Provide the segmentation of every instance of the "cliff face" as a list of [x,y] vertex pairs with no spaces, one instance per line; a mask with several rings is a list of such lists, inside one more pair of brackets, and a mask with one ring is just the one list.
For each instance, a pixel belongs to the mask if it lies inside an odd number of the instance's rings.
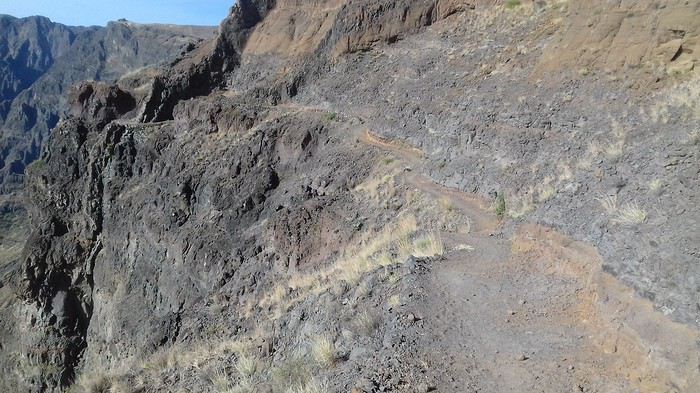
[[[72,384],[87,391],[180,391],[466,391],[691,391],[698,384],[698,236],[700,168],[697,164],[698,100],[694,22],[667,16],[699,12],[683,2],[599,2],[597,8],[563,2],[340,0],[240,1],[222,24],[217,39],[200,45],[152,75],[127,77],[114,84],[84,83],[71,92],[71,116],[59,124],[40,160],[30,168],[28,187],[33,229],[23,251],[21,281],[6,284],[23,298],[10,306],[2,333],[19,338],[1,346],[9,388],[57,392]],[[659,39],[633,50],[608,32],[632,28]],[[680,55],[656,57],[669,34],[679,36]],[[589,56],[571,54],[593,46],[606,56]],[[638,67],[654,60],[652,74]],[[605,15],[619,15],[611,29]],[[577,28],[590,33],[582,45]],[[638,15],[655,22],[641,25]]]
[[55,60],[67,52],[75,39],[76,33],[80,30],[52,23],[46,18],[37,17],[20,20],[3,14],[0,18],[0,25],[2,29],[2,35],[0,43],[0,49],[2,76],[2,88],[0,92],[1,101],[0,108],[0,119],[5,120],[9,111],[13,99],[22,91],[27,88],[33,83],[54,64]]
[[113,81],[125,74],[149,66],[166,63],[200,40],[212,38],[214,29],[156,25],[140,25],[127,22],[113,22],[104,28],[93,27],[87,28],[63,26],[42,17],[35,17],[19,19],[3,15],[0,19],[0,56],[3,82],[0,94],[0,192],[6,194],[21,187],[26,166],[38,157],[42,146],[50,131],[67,112],[68,107],[67,96],[70,87],[83,80],[100,80]]

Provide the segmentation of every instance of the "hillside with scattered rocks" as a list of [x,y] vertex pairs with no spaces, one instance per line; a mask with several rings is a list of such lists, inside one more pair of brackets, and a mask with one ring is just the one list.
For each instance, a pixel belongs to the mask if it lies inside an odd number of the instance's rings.
[[3,391],[60,392],[572,392],[695,392],[700,384],[700,161],[700,3],[687,1],[443,0],[238,0],[213,39],[203,41],[167,65],[130,74],[113,82],[85,81],[68,92],[70,114],[58,122],[38,160],[28,168],[26,194],[31,221],[18,265],[2,266],[0,292],[0,362]]

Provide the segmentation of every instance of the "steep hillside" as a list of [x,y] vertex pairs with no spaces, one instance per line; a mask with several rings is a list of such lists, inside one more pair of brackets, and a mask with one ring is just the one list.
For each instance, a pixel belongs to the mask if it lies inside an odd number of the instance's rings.
[[50,131],[68,110],[67,95],[71,86],[83,80],[101,80],[112,81],[129,72],[138,70],[144,67],[167,63],[198,42],[212,37],[214,29],[206,27],[170,26],[164,25],[140,25],[125,21],[113,22],[106,27],[70,27],[54,23],[44,17],[16,18],[2,15],[0,19],[0,73],[2,80],[0,95],[0,192],[7,194],[21,187],[26,166],[38,157],[42,146]]
[[113,84],[86,81],[70,93],[72,115],[59,123],[40,159],[28,170],[31,234],[22,251],[22,269],[3,278],[0,332],[4,390],[115,392],[532,392],[694,392],[700,384],[700,207],[697,193],[700,188],[700,79],[697,74],[700,4],[683,1],[643,1],[279,0],[239,0],[213,41],[203,43],[155,73],[129,76]]

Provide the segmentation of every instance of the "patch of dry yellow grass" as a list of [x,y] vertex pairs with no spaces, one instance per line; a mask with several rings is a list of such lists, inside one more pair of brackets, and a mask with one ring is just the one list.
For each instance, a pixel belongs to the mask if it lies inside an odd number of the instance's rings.
[[667,123],[671,118],[671,108],[682,109],[686,119],[700,119],[700,76],[697,76],[673,88],[665,91],[658,96],[656,104],[650,109],[650,118],[655,122]]
[[515,196],[509,198],[507,208],[507,213],[511,218],[518,219],[523,217],[535,210],[536,207],[534,201],[534,187],[531,187],[527,192],[521,195]]
[[616,213],[618,208],[617,205],[617,196],[615,195],[611,196],[607,195],[609,196],[602,196],[598,198],[598,200],[600,204],[604,211],[608,214],[614,214]]
[[313,338],[311,342],[311,352],[313,357],[318,364],[324,367],[330,367],[334,365],[337,360],[335,346],[333,341],[328,335],[320,335]]
[[538,202],[542,203],[547,201],[553,198],[557,194],[557,190],[554,185],[552,185],[553,180],[551,177],[547,177],[543,180],[542,184],[537,186],[536,190]]
[[388,298],[387,303],[390,307],[397,307],[401,305],[401,299],[400,295],[396,294],[391,296]]
[[394,165],[389,172],[390,173],[380,176],[370,176],[362,183],[355,187],[354,191],[370,199],[376,200],[385,199],[384,197],[388,195],[393,195],[395,192],[395,178],[398,173],[400,173],[400,169]]
[[357,283],[362,274],[382,266],[390,265],[395,262],[391,257],[389,253],[392,249],[401,248],[401,244],[405,242],[418,228],[417,222],[414,216],[409,215],[400,219],[396,225],[389,226],[377,234],[366,233],[361,241],[359,246],[346,252],[346,256],[341,258],[332,265],[320,271],[294,275],[289,281],[288,285],[294,289],[304,289],[312,291],[322,291],[330,287],[333,278],[343,279],[351,283]]
[[628,202],[620,208],[616,217],[612,222],[625,225],[634,225],[644,223],[647,219],[647,212],[643,209],[635,202]]
[[415,241],[414,244],[414,249],[412,254],[417,257],[425,257],[440,256],[444,254],[444,247],[442,239],[438,232],[432,232],[424,237]]

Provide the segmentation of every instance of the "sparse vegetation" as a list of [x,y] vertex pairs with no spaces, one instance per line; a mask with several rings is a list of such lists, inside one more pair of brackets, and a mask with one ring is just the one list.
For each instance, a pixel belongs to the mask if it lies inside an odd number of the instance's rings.
[[256,358],[247,354],[240,354],[235,366],[236,370],[242,378],[249,378],[253,376],[256,372],[258,368],[258,362]]
[[325,385],[313,377],[309,382],[303,385],[291,386],[284,393],[327,393],[328,389]]
[[231,379],[228,375],[225,369],[219,367],[210,377],[210,381],[216,392],[221,393],[227,393],[232,390],[234,386],[231,381]]
[[554,197],[557,193],[557,191],[555,187],[548,183],[546,183],[541,187],[540,188],[538,194],[538,201],[541,203],[548,201]]
[[401,305],[401,299],[399,295],[397,294],[390,296],[387,302],[387,304],[391,307],[397,307]]
[[452,200],[448,197],[443,197],[439,199],[438,198],[438,203],[442,210],[446,212],[452,212],[456,210],[456,208]]
[[[75,343],[90,343],[78,369],[98,372],[81,378],[82,391],[114,393],[119,383],[129,392],[316,393],[335,391],[426,391],[501,386],[519,390],[589,388],[683,385],[671,361],[688,359],[665,349],[689,338],[685,324],[667,325],[671,318],[694,316],[685,296],[696,289],[677,277],[685,272],[687,233],[697,217],[687,206],[696,180],[689,171],[695,149],[683,144],[691,123],[674,110],[670,127],[656,127],[638,110],[672,85],[641,68],[643,79],[636,81],[637,65],[651,55],[667,63],[675,51],[685,61],[691,48],[666,30],[672,51],[645,48],[641,59],[609,47],[609,31],[636,34],[622,7],[600,7],[603,13],[621,11],[613,21],[589,17],[590,7],[574,7],[561,14],[557,8],[568,0],[540,1],[503,0],[461,16],[463,5],[435,11],[435,4],[397,4],[382,17],[365,19],[359,33],[353,25],[367,8],[362,4],[298,4],[258,17],[266,22],[249,41],[250,55],[239,71],[227,66],[211,78],[209,54],[235,57],[230,45],[206,45],[158,80],[144,118],[137,107],[98,134],[102,121],[71,119],[54,134],[58,145],[46,149],[71,167],[30,181],[34,212],[41,209],[21,267],[10,273],[23,284],[17,328],[38,330],[9,348],[36,363],[58,363],[62,368]],[[57,329],[62,307],[91,301],[94,293],[95,310],[90,330]],[[414,37],[415,23],[404,27],[401,11],[411,6],[411,13],[440,23]],[[110,365],[122,356],[138,356],[126,370],[97,366],[101,356]],[[234,18],[223,24],[221,34],[234,38],[246,32]],[[570,78],[580,66],[596,63],[597,78]],[[663,314],[627,287],[648,289]],[[82,282],[96,255],[98,267],[96,282]],[[582,40],[576,29],[589,23],[594,39]],[[619,83],[605,84],[608,72],[625,76]],[[680,215],[672,232],[661,218]],[[613,117],[631,131],[626,140],[622,126],[607,127]],[[580,368],[578,360],[611,360]],[[638,332],[650,314],[657,325]],[[52,272],[58,271],[60,288],[52,288]],[[48,374],[42,370],[26,380],[33,383]],[[571,349],[580,344],[587,346],[580,357]],[[624,284],[605,272],[625,274]],[[630,381],[627,365],[640,368]],[[290,99],[301,81],[304,94]],[[99,264],[104,254],[119,263]],[[688,143],[698,144],[700,136],[688,134]],[[190,92],[192,77],[203,86]],[[652,359],[646,344],[659,347]],[[72,225],[68,235],[60,228],[64,222]],[[107,160],[116,150],[121,159]]]
[[358,332],[366,336],[372,336],[378,327],[379,327],[380,323],[379,317],[373,313],[365,311],[357,315],[355,322],[355,327],[357,328]]
[[475,248],[473,246],[465,244],[457,244],[459,245],[455,246],[455,251],[465,251],[470,252],[475,250]]
[[444,254],[444,247],[441,236],[438,232],[433,232],[422,238],[418,239],[415,243],[415,248],[412,254],[417,257],[425,257],[440,256]]
[[649,189],[652,193],[659,193],[664,185],[660,179],[655,179],[651,181],[650,181],[648,185]]
[[501,218],[505,215],[506,211],[506,203],[505,198],[503,194],[499,194],[496,199],[494,208],[495,210],[496,215],[500,218]]
[[315,383],[312,377],[312,372],[307,361],[302,357],[298,355],[274,367],[271,372],[273,392],[277,393],[298,392],[307,392],[307,385],[312,385]]
[[533,199],[533,189],[530,189],[527,193],[517,198],[515,198],[508,208],[507,212],[510,217],[515,219],[519,219],[523,217],[531,212],[535,209],[535,205]]
[[106,375],[99,373],[91,373],[87,374],[82,374],[77,380],[70,390],[71,393],[108,393],[112,386],[112,381]]
[[598,199],[599,202],[601,206],[606,213],[610,215],[615,214],[617,211],[617,197],[618,196],[615,195],[611,196],[603,196],[599,198]]
[[618,206],[617,195],[613,196],[605,196],[598,199],[602,207],[607,214],[614,217],[611,222],[626,225],[636,225],[645,222],[647,218],[647,213],[635,202],[631,202],[625,203],[622,207]]
[[397,168],[390,169],[389,173],[381,176],[371,177],[356,187],[354,190],[362,195],[378,201],[384,200],[385,201],[391,199],[393,196],[395,191],[394,186],[394,182],[395,176],[401,171]]
[[398,239],[396,243],[396,249],[399,260],[403,260],[412,254],[413,250],[413,244],[409,236],[405,236]]
[[557,166],[559,174],[558,179],[559,182],[565,182],[571,180],[573,177],[573,173],[569,165],[565,163],[561,163],[557,165]]
[[519,0],[507,0],[506,3],[506,8],[509,9],[514,9],[520,6],[521,5],[521,1]]
[[46,166],[46,162],[42,159],[37,159],[28,165],[27,170],[32,172],[39,171],[43,170]]
[[250,379],[241,379],[237,384],[229,389],[226,393],[251,393],[255,392],[254,386]]
[[[414,216],[405,216],[396,225],[388,226],[379,233],[367,233],[357,249],[347,251],[347,255],[339,259],[335,264],[324,270],[293,276],[289,282],[289,286],[294,289],[314,290],[319,292],[331,286],[332,279],[339,278],[356,285],[364,273],[393,263],[402,262],[404,258],[412,253],[413,245],[410,239],[411,235],[417,231],[417,223]],[[405,244],[409,244],[410,252],[403,256]]]
[[617,141],[619,142],[611,143],[604,148],[603,152],[606,158],[610,161],[616,161],[622,156],[624,143],[621,141]]
[[334,342],[329,336],[325,335],[315,336],[311,343],[311,350],[313,357],[318,364],[324,367],[330,367],[334,365],[337,360]]
[[619,210],[616,219],[613,221],[624,225],[633,225],[640,224],[646,221],[647,217],[646,211],[640,208],[636,202],[628,202],[622,206]]
[[333,122],[337,120],[338,116],[338,114],[334,112],[326,112],[324,116],[324,119],[328,122]]
[[579,160],[576,165],[576,168],[581,170],[585,170],[586,171],[591,169],[593,165],[593,162],[592,157],[589,150],[588,154],[581,158]]

